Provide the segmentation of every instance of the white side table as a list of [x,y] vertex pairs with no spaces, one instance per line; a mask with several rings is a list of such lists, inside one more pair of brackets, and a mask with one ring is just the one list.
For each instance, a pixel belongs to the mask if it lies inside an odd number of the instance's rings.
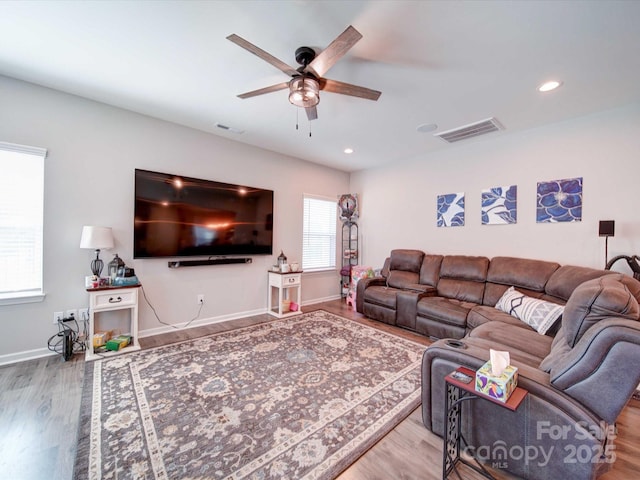
[[[302,313],[301,308],[301,272],[284,273],[269,271],[269,276],[268,309],[268,313],[279,318],[282,318]],[[296,302],[298,306],[298,310],[293,312],[283,312],[282,306],[284,298]],[[277,304],[273,306],[274,289],[277,290]]]
[[[90,298],[89,309],[89,335],[87,339],[86,352],[85,360],[93,360],[99,358],[116,355],[141,349],[138,337],[138,307],[139,291],[140,285],[132,285],[134,286],[112,287],[102,287],[93,289],[87,289]],[[93,337],[96,332],[96,316],[103,312],[114,311],[119,310],[130,310],[130,317],[129,332],[125,333],[132,336],[131,344],[118,351],[94,352],[93,343]]]

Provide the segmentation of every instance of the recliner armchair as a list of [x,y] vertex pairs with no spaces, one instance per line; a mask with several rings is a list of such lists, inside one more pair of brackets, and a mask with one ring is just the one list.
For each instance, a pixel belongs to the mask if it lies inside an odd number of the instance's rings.
[[[498,343],[501,337],[492,334],[508,325],[493,325],[493,329],[479,327],[463,339],[464,349],[451,348],[444,339],[434,343],[424,353],[422,367],[422,413],[425,426],[439,435],[443,435],[444,415],[445,376],[461,365],[476,370],[489,358],[489,349],[510,350],[513,365],[519,368],[519,385],[529,392],[521,406],[514,413],[486,401],[466,402],[463,413],[463,433],[470,444],[486,453],[485,460],[491,464],[506,445],[508,456],[501,466],[513,474],[532,479],[564,478],[591,479],[607,471],[615,457],[615,431],[613,424],[640,381],[640,283],[625,275],[613,274],[586,281],[577,287],[566,304],[560,329],[551,341],[550,350],[543,359],[544,347],[519,350],[513,347],[515,342],[525,346],[545,338],[532,330],[519,329],[518,339],[506,339],[507,344]],[[513,454],[519,448],[530,453],[528,457]]]
[[397,325],[398,293],[406,291],[425,292],[433,289],[426,285],[420,284],[420,270],[423,262],[424,252],[418,250],[402,249],[392,250],[390,257],[386,260],[382,270],[382,277],[363,279],[359,281],[357,286],[356,307],[357,311],[362,312],[366,315],[391,325]]

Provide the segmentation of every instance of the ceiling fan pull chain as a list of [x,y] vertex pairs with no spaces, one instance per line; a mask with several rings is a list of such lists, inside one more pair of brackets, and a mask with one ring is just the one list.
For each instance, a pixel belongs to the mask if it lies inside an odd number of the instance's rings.
[[296,108],[296,130],[299,130],[299,121],[297,120],[299,120],[298,116],[299,118],[299,108]]
[[309,135],[310,139],[312,136],[311,127],[311,123],[309,120]]

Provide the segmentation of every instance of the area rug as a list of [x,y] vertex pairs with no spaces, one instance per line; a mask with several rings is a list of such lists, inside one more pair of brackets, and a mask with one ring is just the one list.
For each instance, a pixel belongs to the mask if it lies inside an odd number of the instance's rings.
[[330,479],[335,477],[408,415],[420,402],[420,360],[426,347],[323,311],[317,311],[179,343],[87,363],[83,393],[77,454],[74,472],[74,480],[118,479],[193,480],[216,479]]

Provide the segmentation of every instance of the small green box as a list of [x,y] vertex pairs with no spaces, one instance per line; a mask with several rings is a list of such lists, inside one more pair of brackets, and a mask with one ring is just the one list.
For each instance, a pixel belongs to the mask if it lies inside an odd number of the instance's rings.
[[113,338],[106,342],[106,349],[112,351],[119,351],[120,348],[123,348],[130,344],[131,340],[131,336],[127,335],[120,335],[120,336]]

